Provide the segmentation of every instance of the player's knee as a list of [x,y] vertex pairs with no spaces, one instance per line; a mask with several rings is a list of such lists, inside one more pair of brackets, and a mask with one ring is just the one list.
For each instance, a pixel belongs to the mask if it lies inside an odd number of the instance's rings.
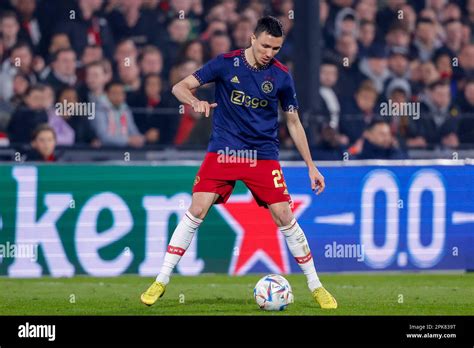
[[294,217],[291,211],[289,210],[283,210],[276,215],[276,221],[277,225],[281,227],[283,226],[287,226],[291,223],[294,218]]
[[205,217],[206,213],[205,209],[201,206],[197,205],[191,205],[190,209],[189,207],[189,212],[195,217],[199,219],[203,219]]

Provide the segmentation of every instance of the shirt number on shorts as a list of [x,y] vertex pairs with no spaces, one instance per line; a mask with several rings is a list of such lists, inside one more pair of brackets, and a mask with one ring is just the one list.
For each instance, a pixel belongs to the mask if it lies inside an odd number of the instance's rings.
[[283,178],[282,177],[282,171],[278,169],[276,169],[272,171],[272,175],[274,176],[274,182],[275,188],[286,187],[286,184]]

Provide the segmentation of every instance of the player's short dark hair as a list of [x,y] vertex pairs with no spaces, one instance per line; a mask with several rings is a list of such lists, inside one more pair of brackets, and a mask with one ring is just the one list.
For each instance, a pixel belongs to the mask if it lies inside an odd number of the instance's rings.
[[257,38],[261,33],[265,32],[275,37],[280,37],[284,36],[282,23],[276,18],[272,16],[266,16],[261,18],[260,18],[257,23],[254,33]]

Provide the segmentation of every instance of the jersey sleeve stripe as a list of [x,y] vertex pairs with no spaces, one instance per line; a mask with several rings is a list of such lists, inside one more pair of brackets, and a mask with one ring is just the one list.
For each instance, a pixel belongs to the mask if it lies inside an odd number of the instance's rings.
[[199,82],[201,86],[202,85],[205,83],[203,81],[197,72],[197,71],[192,74]]

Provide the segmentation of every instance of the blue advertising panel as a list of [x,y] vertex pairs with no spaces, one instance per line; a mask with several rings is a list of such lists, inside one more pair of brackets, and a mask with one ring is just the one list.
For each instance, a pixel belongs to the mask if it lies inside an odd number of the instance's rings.
[[[299,222],[307,236],[318,270],[325,271],[417,270],[474,269],[474,167],[462,165],[431,165],[427,166],[333,166],[320,168],[326,180],[326,191],[321,195],[311,197],[311,202],[299,217]],[[306,167],[284,167],[285,178],[292,195],[307,194],[309,182]],[[292,259],[291,270],[298,271],[298,265]]]

